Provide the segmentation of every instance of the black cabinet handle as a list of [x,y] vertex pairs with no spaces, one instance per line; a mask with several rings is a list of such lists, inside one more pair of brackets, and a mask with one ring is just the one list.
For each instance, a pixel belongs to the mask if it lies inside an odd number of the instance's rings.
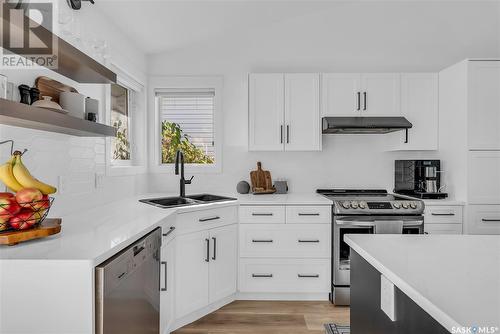
[[287,125],[287,130],[286,128],[287,134],[287,144],[289,144],[290,140],[290,127],[291,126]]
[[216,260],[217,243],[217,239],[214,237],[212,237],[213,243],[214,243],[213,248],[213,255],[212,260]]
[[255,278],[272,278],[273,276],[273,274],[252,274],[252,277]]
[[319,274],[307,275],[302,274],[298,274],[298,277],[301,278],[319,278]]
[[199,222],[204,222],[208,221],[217,220],[221,218],[218,216],[214,216],[216,217],[205,218],[201,218],[200,217]]
[[255,243],[273,243],[273,239],[263,239],[265,240],[259,239],[252,239],[252,242]]
[[493,219],[483,218],[482,221],[485,222],[500,222],[500,219]]
[[162,260],[161,265],[164,265],[164,270],[165,268],[164,275],[164,288],[161,288],[161,291],[167,291],[167,282],[168,284],[167,277],[167,262]]
[[273,216],[273,213],[252,213],[252,216]]
[[281,125],[280,128],[280,143],[283,144],[283,125]]
[[320,216],[320,213],[298,213],[298,216]]
[[321,241],[317,239],[313,240],[305,240],[299,239],[298,242],[301,243],[318,243]]
[[172,225],[167,232],[162,234],[164,237],[165,237],[172,233],[175,229],[174,225],[173,227]]
[[431,215],[436,216],[453,216],[456,214],[452,213],[431,213]]
[[364,102],[363,110],[367,110],[367,92],[363,92],[363,96]]
[[360,111],[361,105],[361,93],[359,92],[357,92],[357,110]]
[[209,257],[210,248],[209,250],[210,245],[210,241],[207,237],[205,240],[206,244],[206,255],[205,262],[209,262],[210,258]]

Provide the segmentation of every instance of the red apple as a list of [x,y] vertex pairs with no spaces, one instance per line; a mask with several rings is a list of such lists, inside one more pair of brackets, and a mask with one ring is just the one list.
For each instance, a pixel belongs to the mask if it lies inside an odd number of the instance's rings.
[[49,195],[43,195],[42,199],[38,201],[36,201],[32,204],[32,208],[34,211],[45,210],[49,208],[50,206],[50,200],[48,196]]
[[10,216],[8,215],[0,215],[0,231],[2,231],[8,229],[9,225],[9,220]]
[[13,198],[16,196],[12,193],[8,192],[0,192],[0,199],[5,198]]
[[21,209],[21,208],[14,198],[0,198],[0,215],[3,216],[12,216],[18,213]]
[[32,208],[33,202],[42,200],[43,196],[43,195],[38,189],[32,188],[24,188],[22,189],[16,193],[16,200],[19,204],[21,207],[28,208]]
[[24,209],[9,220],[9,225],[15,229],[23,230],[29,228],[38,222],[41,217],[39,213]]

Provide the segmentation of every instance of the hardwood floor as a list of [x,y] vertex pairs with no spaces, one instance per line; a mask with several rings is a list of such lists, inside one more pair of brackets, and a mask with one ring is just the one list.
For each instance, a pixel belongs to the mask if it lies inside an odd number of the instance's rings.
[[323,323],[334,322],[340,324],[349,324],[349,307],[334,306],[326,301],[236,301],[174,332],[174,334],[256,334],[325,334]]

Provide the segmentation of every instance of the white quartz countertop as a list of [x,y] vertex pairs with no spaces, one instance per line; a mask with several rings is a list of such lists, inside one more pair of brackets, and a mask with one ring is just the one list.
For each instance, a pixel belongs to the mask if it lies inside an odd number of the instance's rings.
[[172,196],[167,194],[145,194],[138,196],[121,200],[62,217],[62,232],[51,237],[18,244],[14,246],[0,246],[0,260],[85,260],[98,264],[159,226],[167,217],[176,212],[183,212],[218,206],[227,205],[227,202],[220,202],[167,209],[160,208],[147,204],[139,202],[140,199]]
[[332,205],[333,203],[331,200],[321,195],[314,193],[290,193],[286,194],[265,194],[257,195],[251,194],[237,195],[238,200],[241,205]]
[[488,235],[365,235],[346,235],[345,240],[349,246],[391,281],[425,311],[452,333],[453,326],[465,327],[476,326],[500,327],[500,236]]

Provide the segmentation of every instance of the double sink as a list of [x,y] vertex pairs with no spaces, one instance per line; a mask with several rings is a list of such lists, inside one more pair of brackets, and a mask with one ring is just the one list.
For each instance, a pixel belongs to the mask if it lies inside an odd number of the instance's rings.
[[229,201],[233,201],[237,199],[233,198],[209,194],[199,194],[182,197],[178,196],[170,197],[157,198],[147,199],[142,199],[138,201],[162,208],[169,208],[187,206],[205,204],[214,202]]

